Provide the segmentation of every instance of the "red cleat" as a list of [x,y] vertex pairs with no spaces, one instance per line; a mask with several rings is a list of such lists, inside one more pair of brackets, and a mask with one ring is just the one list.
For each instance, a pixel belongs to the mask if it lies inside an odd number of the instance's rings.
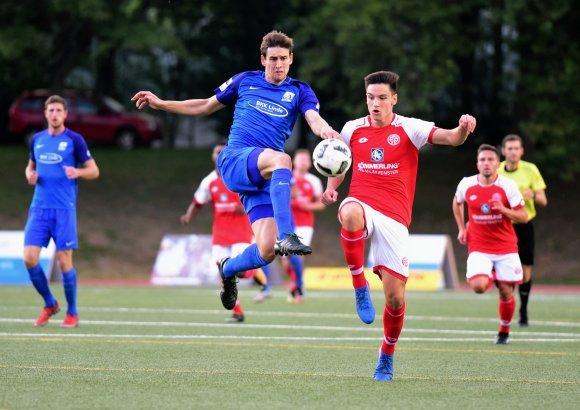
[[64,328],[70,328],[77,327],[78,325],[78,315],[67,314],[60,326]]
[[55,305],[52,307],[45,307],[40,315],[35,321],[34,326],[39,327],[45,326],[49,321],[51,317],[52,316],[56,314],[60,311],[60,308],[58,302],[55,302]]

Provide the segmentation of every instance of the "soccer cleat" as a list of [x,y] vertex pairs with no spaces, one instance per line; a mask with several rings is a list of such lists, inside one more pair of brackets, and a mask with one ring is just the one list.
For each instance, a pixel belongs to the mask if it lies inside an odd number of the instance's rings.
[[387,354],[381,351],[380,352],[378,362],[373,377],[375,381],[391,381],[393,378],[394,366],[393,364],[394,354]]
[[261,292],[257,294],[254,298],[254,300],[257,304],[258,303],[262,302],[271,297],[271,295],[270,291],[261,291]]
[[73,328],[78,326],[78,315],[69,314],[68,313],[60,326],[64,328]]
[[303,296],[303,292],[301,288],[295,287],[290,291],[290,292],[287,298],[287,302],[290,303],[300,304],[304,302]]
[[527,327],[529,326],[528,317],[526,316],[521,316],[518,322],[519,326],[522,327]]
[[225,319],[228,322],[234,323],[243,322],[245,318],[243,314],[244,313],[233,313],[231,317]]
[[510,341],[508,332],[499,332],[498,335],[496,342],[496,344],[509,344]]
[[34,326],[39,327],[45,326],[49,321],[52,316],[56,314],[60,311],[59,303],[55,301],[55,305],[51,307],[44,307],[41,313],[37,319],[35,321]]
[[230,258],[226,257],[221,259],[218,263],[218,267],[221,279],[222,279],[222,288],[220,292],[220,298],[223,305],[225,309],[230,310],[234,309],[236,302],[238,293],[237,288],[237,280],[235,275],[229,278],[225,278],[223,271],[225,262]]
[[312,247],[302,244],[298,235],[292,233],[280,240],[277,240],[274,247],[275,253],[277,255],[281,255],[285,256],[292,255],[307,255],[312,253]]
[[375,317],[375,310],[370,296],[369,285],[367,281],[366,285],[360,288],[355,288],[355,299],[357,312],[360,319],[366,324],[370,324],[374,321]]

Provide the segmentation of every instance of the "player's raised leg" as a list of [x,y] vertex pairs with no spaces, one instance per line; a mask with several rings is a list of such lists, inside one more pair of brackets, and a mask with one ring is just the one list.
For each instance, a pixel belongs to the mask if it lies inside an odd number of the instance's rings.
[[369,286],[364,274],[364,244],[365,238],[363,230],[364,226],[364,211],[360,204],[353,202],[347,202],[339,209],[339,215],[342,226],[341,233],[341,241],[347,265],[351,273],[355,295],[356,308],[360,319],[365,323],[369,324],[373,322],[375,317],[375,310],[371,300]]

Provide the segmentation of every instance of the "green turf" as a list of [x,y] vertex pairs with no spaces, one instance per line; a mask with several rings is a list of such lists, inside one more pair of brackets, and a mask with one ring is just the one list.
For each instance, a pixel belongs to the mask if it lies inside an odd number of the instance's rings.
[[[111,288],[82,286],[79,291],[81,324],[77,329],[61,329],[58,325],[63,316],[63,311],[44,328],[33,328],[32,321],[39,312],[39,299],[31,287],[2,287],[0,313],[0,408],[74,408],[214,408],[218,409],[335,408],[559,408],[578,408],[580,397],[580,295],[571,293],[553,294],[534,292],[531,308],[532,325],[527,329],[512,328],[512,344],[500,347],[493,344],[497,330],[497,295],[480,296],[466,292],[408,293],[407,318],[395,358],[395,381],[388,383],[373,382],[372,375],[382,334],[380,317],[371,326],[363,325],[355,315],[351,292],[309,292],[303,305],[287,305],[283,289],[277,289],[273,298],[259,305],[250,301],[256,290],[246,288],[240,291],[245,305],[246,323],[231,325],[223,321],[230,314],[222,309],[215,289],[183,288]],[[382,304],[382,295],[374,292],[375,307]],[[56,297],[65,302],[59,286],[55,286]]]

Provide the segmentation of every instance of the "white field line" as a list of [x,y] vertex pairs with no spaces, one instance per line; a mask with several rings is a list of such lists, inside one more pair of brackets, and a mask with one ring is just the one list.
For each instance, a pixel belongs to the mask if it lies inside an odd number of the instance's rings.
[[[382,329],[378,327],[325,326],[299,325],[259,324],[248,324],[250,323],[239,324],[195,322],[141,321],[113,321],[91,320],[82,320],[81,325],[112,326],[130,326],[153,327],[193,327],[197,328],[242,329],[282,330],[323,331],[330,332],[334,331],[353,332],[370,332],[379,334],[382,333]],[[472,335],[495,335],[497,331],[477,330],[464,330],[412,328],[404,327],[403,333],[417,333],[424,334],[428,333],[443,334]],[[576,338],[580,341],[580,333],[533,332],[520,332],[514,331],[509,334],[513,335]],[[25,323],[29,324],[33,321],[29,319],[11,318],[0,318],[0,323]]]
[[[68,333],[46,333],[42,334],[34,333],[0,333],[0,337],[11,338],[32,338],[45,339],[49,338],[62,339],[145,339],[168,340],[237,340],[284,341],[370,341],[374,342],[382,340],[381,338],[361,337],[294,337],[268,336],[250,336],[228,335],[159,335],[161,334],[147,335],[115,334],[90,334]],[[494,338],[414,338],[401,337],[398,341],[441,342],[491,342]],[[512,338],[513,341],[522,342],[554,342],[559,343],[580,342],[580,339],[560,339]]]
[[[206,315],[223,315],[229,313],[222,309],[194,309],[172,308],[146,308],[124,307],[82,307],[82,311],[90,312],[147,314],[151,313],[156,314],[164,313],[165,314]],[[359,317],[354,313],[333,313],[311,312],[257,311],[244,309],[245,314],[249,316],[264,317],[317,318],[346,318],[350,319]],[[443,321],[460,322],[497,323],[497,318],[466,317],[444,316],[405,315],[405,321],[414,320],[442,322]],[[580,322],[556,321],[531,321],[530,323],[535,326],[576,327],[580,327]],[[16,307],[10,306],[9,310],[30,310],[35,312],[39,309],[35,306],[20,306]],[[378,314],[376,318],[382,318]]]

